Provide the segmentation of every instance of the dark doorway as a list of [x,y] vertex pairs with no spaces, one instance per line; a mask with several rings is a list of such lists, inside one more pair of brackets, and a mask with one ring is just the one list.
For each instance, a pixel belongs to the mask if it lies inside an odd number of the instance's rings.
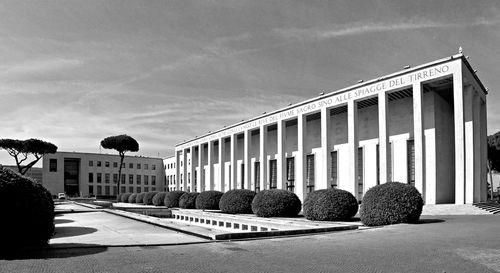
[[65,193],[69,196],[78,196],[79,194],[79,171],[80,159],[65,158],[64,161],[64,189]]

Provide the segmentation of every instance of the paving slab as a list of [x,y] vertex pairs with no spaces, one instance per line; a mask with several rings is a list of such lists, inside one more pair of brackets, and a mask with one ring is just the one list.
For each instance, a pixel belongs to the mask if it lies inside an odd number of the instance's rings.
[[56,234],[49,242],[51,247],[61,247],[85,245],[116,246],[130,246],[182,244],[205,242],[206,240],[201,238],[170,230],[149,224],[137,221],[100,211],[95,212],[75,213],[60,214],[55,217]]

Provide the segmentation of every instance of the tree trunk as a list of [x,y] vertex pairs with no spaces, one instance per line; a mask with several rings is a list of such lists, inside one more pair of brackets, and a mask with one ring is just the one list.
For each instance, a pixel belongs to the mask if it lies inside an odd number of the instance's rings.
[[123,165],[124,157],[124,153],[119,153],[120,157],[120,162],[118,178],[117,187],[117,197],[120,193],[121,183],[121,174]]

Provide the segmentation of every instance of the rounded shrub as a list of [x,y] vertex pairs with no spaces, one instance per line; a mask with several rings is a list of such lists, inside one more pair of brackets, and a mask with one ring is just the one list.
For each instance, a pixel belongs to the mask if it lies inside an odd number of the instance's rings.
[[123,202],[121,201],[122,199],[121,198],[124,193],[121,193],[117,195],[116,200],[118,202]]
[[131,194],[132,193],[126,193],[122,194],[121,198],[121,202],[128,203],[128,200]]
[[346,220],[352,218],[358,212],[358,203],[356,198],[348,191],[337,189],[325,189],[312,192],[308,194],[304,202],[303,211],[306,218],[310,220],[325,221]]
[[0,167],[0,214],[2,218],[2,224],[0,224],[0,253],[8,253],[12,250],[28,246],[45,246],[54,233],[54,205],[51,193],[39,183],[30,178],[19,175],[11,170],[5,169]]
[[264,190],[256,194],[252,202],[252,209],[253,213],[260,217],[292,217],[297,216],[301,209],[301,202],[299,198],[292,192],[286,190],[276,189],[270,190]]
[[211,190],[213,191],[206,191],[202,192],[197,196],[196,201],[196,209],[203,209],[218,210],[219,208],[219,203],[223,193],[219,191],[215,191]]
[[225,192],[221,198],[219,204],[220,210],[225,213],[238,214],[252,213],[252,201],[256,194],[254,191],[243,189],[236,189]]
[[153,192],[149,192],[145,193],[144,197],[143,198],[143,204],[146,205],[153,205],[153,204],[152,200],[154,196],[159,192],[155,191],[151,191]]
[[169,208],[174,207],[179,207],[179,200],[182,195],[186,193],[185,191],[170,191],[172,192],[167,192],[164,199],[164,205]]
[[197,192],[187,192],[180,196],[179,201],[179,206],[180,208],[189,209],[195,209],[196,207],[196,202],[197,196],[200,194]]
[[360,218],[364,225],[372,226],[386,225],[400,223],[414,223],[418,221],[422,211],[423,201],[421,195],[416,188],[410,185],[397,182],[390,182],[370,188],[364,195],[360,211]]
[[143,202],[144,197],[145,193],[144,192],[142,193],[138,193],[136,197],[136,203],[138,204],[142,204]]
[[164,206],[164,200],[166,193],[167,192],[159,192],[153,197],[152,201],[153,205],[158,206]]
[[128,203],[136,203],[136,198],[137,194],[135,193],[132,194],[131,193],[128,199]]

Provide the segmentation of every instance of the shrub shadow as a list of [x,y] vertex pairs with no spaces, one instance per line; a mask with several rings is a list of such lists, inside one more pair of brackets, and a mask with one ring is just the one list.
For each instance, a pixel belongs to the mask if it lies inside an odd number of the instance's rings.
[[56,227],[55,230],[55,235],[53,236],[54,240],[56,238],[70,237],[83,235],[93,233],[97,231],[98,230],[94,228],[84,227],[65,226],[61,227]]
[[74,222],[73,220],[65,219],[61,219],[55,218],[54,220],[54,224],[64,224]]
[[440,223],[445,222],[445,220],[441,219],[421,219],[417,222],[413,224],[423,224]]
[[39,259],[50,259],[65,258],[74,257],[97,254],[107,251],[108,247],[92,244],[74,244],[52,244],[48,247],[40,248],[18,249],[12,249],[0,251],[0,260],[16,260]]

